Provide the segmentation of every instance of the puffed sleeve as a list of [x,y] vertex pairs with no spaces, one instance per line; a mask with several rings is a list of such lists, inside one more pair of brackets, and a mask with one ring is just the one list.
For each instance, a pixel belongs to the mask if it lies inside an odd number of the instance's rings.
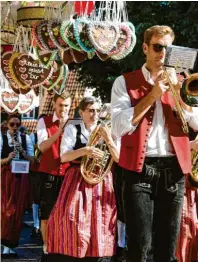
[[71,125],[66,126],[64,130],[64,133],[62,137],[60,151],[60,156],[61,156],[65,153],[69,151],[73,150],[74,147],[76,143],[76,139],[77,131],[76,127],[74,125],[70,124]]
[[126,89],[125,81],[123,76],[119,76],[115,81],[112,88],[111,99],[111,112],[112,134],[117,137],[121,137],[127,133],[135,131],[136,127],[136,126],[132,125],[132,120],[134,113],[134,108],[131,104],[131,101]]
[[27,146],[26,151],[28,156],[34,156],[34,147],[31,139],[29,135],[26,134],[26,144]]

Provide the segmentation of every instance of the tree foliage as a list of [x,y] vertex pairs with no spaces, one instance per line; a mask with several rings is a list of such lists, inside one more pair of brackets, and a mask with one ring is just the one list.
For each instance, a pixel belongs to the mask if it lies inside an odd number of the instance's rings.
[[129,21],[133,23],[136,29],[137,43],[133,51],[125,58],[118,61],[110,60],[110,59],[104,62],[100,60],[95,56],[92,60],[88,60],[81,64],[72,65],[80,70],[80,79],[87,86],[96,88],[96,94],[99,94],[104,101],[110,101],[110,97],[112,85],[115,78],[123,73],[134,70],[141,67],[144,62],[144,56],[142,51],[143,33],[148,27],[159,24],[160,25],[168,25],[174,30],[176,37],[174,44],[176,45],[189,47],[198,48],[198,6],[196,2],[191,1],[187,2],[177,1],[165,1],[161,2],[155,1],[127,1],[127,9]]

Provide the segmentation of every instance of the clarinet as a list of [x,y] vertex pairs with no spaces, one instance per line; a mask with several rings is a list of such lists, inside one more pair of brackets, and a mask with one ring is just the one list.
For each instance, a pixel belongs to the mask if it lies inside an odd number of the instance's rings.
[[15,155],[14,159],[19,159],[20,158],[18,144],[17,146],[18,142],[18,136],[16,131],[14,134],[14,151]]

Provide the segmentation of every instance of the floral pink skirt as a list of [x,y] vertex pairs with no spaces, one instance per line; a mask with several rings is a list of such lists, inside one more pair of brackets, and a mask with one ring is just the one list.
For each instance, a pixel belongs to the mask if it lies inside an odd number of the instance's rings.
[[179,262],[187,262],[198,261],[198,189],[192,189],[188,187],[186,187],[184,196],[184,200],[182,212],[182,217],[180,231],[178,242],[177,251],[177,257]]
[[117,214],[115,198],[113,187],[113,183],[112,174],[110,173],[105,177],[101,183],[93,186],[85,182],[79,170],[79,166],[73,166],[68,169],[65,176],[58,199],[48,221],[48,238],[47,249],[48,253],[57,253],[79,258],[86,257],[97,257],[112,256],[115,254],[116,236],[116,220]]

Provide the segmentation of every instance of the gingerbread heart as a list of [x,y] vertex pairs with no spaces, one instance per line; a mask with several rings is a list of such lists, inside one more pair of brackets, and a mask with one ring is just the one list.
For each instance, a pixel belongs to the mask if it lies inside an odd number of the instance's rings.
[[88,25],[90,22],[90,21],[84,18],[77,18],[73,24],[74,30],[74,34],[77,42],[83,51],[84,50],[86,52],[94,52],[95,50],[95,49],[91,43],[88,37]]
[[27,113],[28,112],[32,110],[35,106],[35,105],[34,101],[36,97],[34,91],[32,90],[26,94],[21,94],[20,96],[20,100],[18,108],[18,112],[21,114]]
[[44,46],[42,46],[42,44],[38,36],[38,26],[40,23],[41,22],[38,22],[34,23],[32,30],[32,35],[34,39],[35,39],[37,44],[41,50],[45,50]]
[[109,56],[118,54],[118,53],[123,51],[124,49],[128,49],[130,46],[131,42],[131,38],[132,32],[128,24],[126,23],[122,23],[119,25],[120,35],[117,42],[115,47],[109,52],[108,53]]
[[113,55],[110,57],[114,60],[119,60],[125,58],[128,54],[132,52],[133,48],[135,47],[136,41],[135,28],[133,24],[129,22],[127,22],[128,25],[131,31],[130,44],[128,48],[125,45],[124,47],[120,52],[115,55]]
[[15,82],[12,78],[10,72],[9,65],[9,61],[11,57],[13,52],[9,51],[10,52],[6,52],[2,55],[1,62],[1,68],[3,73],[5,77],[8,81],[10,86],[13,90],[15,93],[20,94],[20,92],[19,88]]
[[69,72],[68,66],[66,66],[68,65],[64,66],[64,70],[63,77],[58,84],[53,87],[53,91],[56,93],[60,95],[63,91],[66,85],[66,82]]
[[75,63],[81,63],[85,61],[86,59],[87,61],[87,53],[86,53],[82,51],[80,52],[74,49],[70,49],[71,54]]
[[65,66],[63,65],[60,67],[55,71],[53,71],[53,73],[51,77],[46,83],[42,85],[42,87],[48,90],[50,90],[59,83],[62,78],[63,80],[64,68]]
[[[27,88],[34,88],[39,86],[45,83],[52,75],[53,71],[53,67],[45,68],[41,63],[40,65],[39,60],[34,60],[34,58],[30,55],[22,53],[13,53],[11,59],[10,57],[9,66],[10,72],[12,77],[19,87],[26,89]],[[25,74],[22,74],[18,69],[22,66],[27,69],[26,70]]]
[[48,23],[48,32],[51,39],[54,44],[57,48],[66,50],[69,49],[69,45],[62,39],[60,32],[61,23],[57,21],[50,20]]
[[62,38],[70,47],[71,48],[72,48],[78,51],[82,51],[81,47],[78,44],[76,39],[74,35],[74,30],[73,25],[74,21],[63,21],[61,25],[60,32]]
[[49,68],[53,62],[54,59],[57,53],[57,51],[50,52],[47,50],[43,50],[37,45],[35,49],[36,54],[40,62],[44,67]]
[[20,99],[18,94],[17,94],[11,89],[7,89],[1,92],[1,94],[0,99],[1,105],[5,110],[5,111],[9,113],[13,113],[18,107],[19,103],[19,99]]
[[95,48],[100,52],[104,54],[107,54],[116,44],[119,37],[119,27],[116,25],[112,23],[108,22],[93,22],[89,24],[88,33],[89,39]]
[[72,61],[73,63],[73,57],[70,51],[70,49],[68,50],[61,50],[60,52],[60,56],[63,63],[67,65],[71,63]]
[[48,21],[46,20],[41,22],[40,23],[37,27],[38,37],[38,38],[44,48],[45,49],[49,51],[53,51],[58,50],[57,46],[54,44],[50,37],[48,30]]

